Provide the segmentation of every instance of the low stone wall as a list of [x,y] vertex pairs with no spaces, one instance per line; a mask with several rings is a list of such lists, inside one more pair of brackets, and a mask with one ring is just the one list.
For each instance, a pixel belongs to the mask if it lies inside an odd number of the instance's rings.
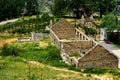
[[69,55],[67,55],[67,54],[62,52],[61,56],[64,62],[69,65],[77,65],[78,64],[78,60],[74,57],[69,57]]
[[31,32],[31,37],[32,41],[43,40],[44,35],[42,34],[44,33],[39,33]]
[[78,60],[78,64],[75,66],[79,69],[88,68],[118,68],[118,60],[116,56],[111,53],[102,46],[101,45],[97,45],[93,48],[82,57]]
[[27,42],[32,41],[31,38],[32,37],[27,37],[25,38],[17,38],[17,42]]
[[31,37],[27,37],[19,38],[16,40],[19,42],[25,42],[34,41],[43,40],[44,36],[44,34],[42,33],[38,33],[32,32],[31,35]]

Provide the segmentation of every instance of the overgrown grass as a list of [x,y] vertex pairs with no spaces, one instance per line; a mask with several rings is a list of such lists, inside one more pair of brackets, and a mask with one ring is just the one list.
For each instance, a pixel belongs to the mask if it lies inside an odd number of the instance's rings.
[[3,40],[13,38],[13,36],[8,35],[10,36],[4,36],[0,35],[0,40]]
[[64,69],[54,68],[53,67],[42,64],[39,65],[39,66],[35,64],[28,63],[27,61],[22,58],[18,57],[8,56],[9,57],[4,57],[0,58],[0,80],[93,80],[96,78],[85,76],[81,73],[72,72],[68,70]]
[[120,48],[120,44],[115,44],[116,49],[117,48]]
[[72,53],[68,56],[73,57],[80,57],[82,56],[78,53]]
[[0,32],[3,33],[14,34],[19,33],[20,34],[24,34],[32,32],[47,32],[49,31],[45,31],[45,27],[48,25],[49,25],[50,20],[54,20],[54,17],[49,16],[48,14],[45,14],[40,17],[36,18],[32,18],[16,21],[18,22],[13,23],[9,23],[5,25],[1,25],[0,28]]
[[19,56],[31,61],[38,61],[38,62],[53,66],[62,67],[67,67],[67,66],[62,60],[60,56],[60,50],[52,43],[50,42],[52,41],[47,38],[46,38],[42,41],[35,42],[31,42],[25,43],[27,42],[23,43],[25,42],[21,43],[13,43],[14,46],[18,46],[17,47],[20,51],[18,55]]
[[[0,72],[0,75],[2,75],[5,77],[2,79],[7,79],[9,78],[4,75],[7,75],[6,71],[7,71],[11,72],[7,74],[12,77],[10,79],[14,80],[20,78],[24,77],[23,76],[22,74],[25,74],[24,79],[27,80],[28,78],[29,75],[30,77],[31,78],[36,78],[33,80],[40,79],[40,76],[38,78],[37,74],[38,74],[36,71],[38,69],[32,68],[33,70],[30,71],[31,72],[30,75],[28,74],[29,72],[29,64],[26,63],[26,61],[36,61],[42,63],[46,65],[62,68],[67,68],[67,69],[79,72],[81,72],[81,71],[75,68],[75,66],[69,66],[64,63],[60,57],[60,52],[58,48],[53,44],[49,38],[45,38],[43,41],[33,42],[32,42],[14,43],[11,44],[11,48],[13,46],[18,46],[16,47],[20,50],[15,49],[19,52],[16,57],[13,55],[6,57],[4,55],[1,60],[1,57],[0,59],[0,70],[1,68],[2,72]],[[118,77],[119,78],[120,78],[120,74],[117,70],[113,69],[95,69],[91,68],[89,69],[85,69],[83,72],[83,73],[92,74],[103,74],[108,73]],[[12,68],[14,67],[19,69],[15,70],[13,70],[13,71],[8,68]],[[21,70],[20,68],[21,67],[22,67],[22,70],[22,72],[20,71],[21,72],[19,73],[16,72],[19,72],[18,70]],[[40,74],[38,75],[43,75],[41,74],[48,72],[46,71],[42,73],[38,73]],[[53,77],[51,76],[51,79],[55,79],[54,78],[57,79],[55,76]],[[48,77],[47,78],[48,74],[45,79],[50,78],[50,76]],[[73,80],[73,77],[72,79],[70,78],[65,80],[69,80],[70,79]],[[56,74],[56,71],[55,74],[50,73],[52,74],[50,75],[54,75]],[[17,65],[18,65],[20,64],[20,67],[18,67]],[[14,73],[13,75],[10,75],[12,73]],[[60,78],[60,79],[64,80],[65,79]],[[38,70],[38,71],[42,71],[40,70],[42,69]],[[26,71],[25,73],[24,71],[23,73],[24,70],[25,71]],[[4,74],[2,74],[3,71]],[[14,74],[16,73],[17,73],[18,74]],[[6,60],[7,57],[7,61]],[[12,67],[11,66],[12,63]],[[24,66],[23,68],[22,65],[23,66]],[[32,67],[31,65],[30,67]],[[37,65],[36,67],[38,67]],[[27,70],[28,71],[25,70],[27,69]],[[35,71],[33,71],[34,69]],[[27,60],[24,60],[25,59]],[[12,62],[9,62],[10,61]],[[48,70],[49,72],[49,69]]]
[[118,77],[116,78],[120,78],[120,71],[119,73],[118,69],[106,68],[107,69],[103,68],[105,69],[99,69],[95,68],[97,69],[93,68],[89,68],[87,69],[86,69],[82,72],[84,73],[95,74],[99,74],[97,75],[102,74],[108,73],[113,74],[111,75]]

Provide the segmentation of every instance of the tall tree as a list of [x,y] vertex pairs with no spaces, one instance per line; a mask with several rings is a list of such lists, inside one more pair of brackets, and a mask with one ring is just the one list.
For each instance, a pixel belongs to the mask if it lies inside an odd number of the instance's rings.
[[38,13],[38,4],[37,0],[26,0],[26,7],[25,5],[27,12],[28,15],[33,15]]
[[[120,32],[119,34],[120,28],[120,21],[118,21],[118,18],[113,14],[107,14],[103,19],[103,24],[102,22],[103,25],[101,26],[104,26],[108,35],[108,40],[109,40],[116,43],[116,42],[120,42]],[[114,33],[115,33],[115,34],[114,35]]]
[[103,25],[101,26],[106,27],[106,29],[108,32],[112,32],[117,29],[117,26],[118,22],[117,17],[113,14],[109,14],[105,15],[105,16],[102,20],[103,22],[102,23]]
[[16,0],[0,0],[0,13],[1,17],[0,15],[0,20],[3,20],[7,18],[9,19],[10,18],[21,16],[21,14],[23,11],[24,4],[25,0],[18,0],[20,1]]
[[38,0],[38,11],[41,13],[49,13],[50,11],[50,6],[52,3],[52,1],[44,0]]
[[65,13],[66,4],[65,0],[54,0],[54,2],[52,6],[51,5],[51,10],[54,15],[60,17],[64,15]]
[[[115,1],[117,0],[55,0],[54,3],[53,12],[57,14],[64,13],[62,12],[66,10],[66,9],[70,11],[74,11],[75,10],[79,12],[80,9],[84,14],[85,12],[86,16],[90,16],[92,13],[93,12],[100,12],[100,16],[102,19],[102,15],[106,13],[107,12],[111,12],[114,8],[115,7],[117,2]],[[77,12],[76,14],[78,14]]]
[[96,7],[96,11],[95,9],[96,12],[100,12],[100,16],[102,19],[102,15],[106,13],[111,12],[113,11],[117,4],[117,0],[93,0],[94,4],[95,5],[97,5],[93,7]]

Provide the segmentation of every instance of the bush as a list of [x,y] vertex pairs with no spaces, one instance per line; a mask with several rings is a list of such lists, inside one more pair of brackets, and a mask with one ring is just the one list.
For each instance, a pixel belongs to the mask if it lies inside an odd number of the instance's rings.
[[0,70],[6,68],[7,66],[7,62],[0,62]]
[[86,69],[82,72],[84,73],[97,74],[102,74],[109,73],[114,75],[120,77],[119,74],[120,76],[120,72],[119,72],[115,69],[110,69],[112,68],[108,69],[110,68],[104,69],[93,68],[90,68]]
[[50,20],[50,16],[47,14],[43,14],[41,17],[42,20],[45,21],[49,21]]
[[47,49],[49,51],[48,54],[48,59],[53,60],[61,60],[60,52],[60,48],[59,50],[56,46],[48,46]]
[[92,28],[84,27],[85,33],[88,34],[92,35],[97,34],[97,31],[96,30]]
[[8,45],[9,44],[3,44],[5,45],[1,48],[1,52],[0,55],[3,56],[17,56],[19,52],[19,49],[17,47]]
[[97,74],[105,74],[106,73],[106,69],[99,69],[95,68],[97,69],[93,68],[90,68],[86,69],[82,72],[86,73]]
[[50,30],[45,30],[41,33],[50,33]]

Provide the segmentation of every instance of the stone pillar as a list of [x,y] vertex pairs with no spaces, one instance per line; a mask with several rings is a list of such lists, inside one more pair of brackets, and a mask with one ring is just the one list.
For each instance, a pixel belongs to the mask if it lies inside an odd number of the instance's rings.
[[78,38],[80,39],[80,34],[79,32]]
[[76,29],[75,33],[76,31],[76,35],[78,38],[78,33]]
[[120,59],[118,59],[118,68],[120,68]]
[[35,35],[34,37],[35,33],[36,32],[31,32],[31,40],[34,41],[35,39],[34,40]]
[[83,35],[81,35],[81,40],[83,40]]

